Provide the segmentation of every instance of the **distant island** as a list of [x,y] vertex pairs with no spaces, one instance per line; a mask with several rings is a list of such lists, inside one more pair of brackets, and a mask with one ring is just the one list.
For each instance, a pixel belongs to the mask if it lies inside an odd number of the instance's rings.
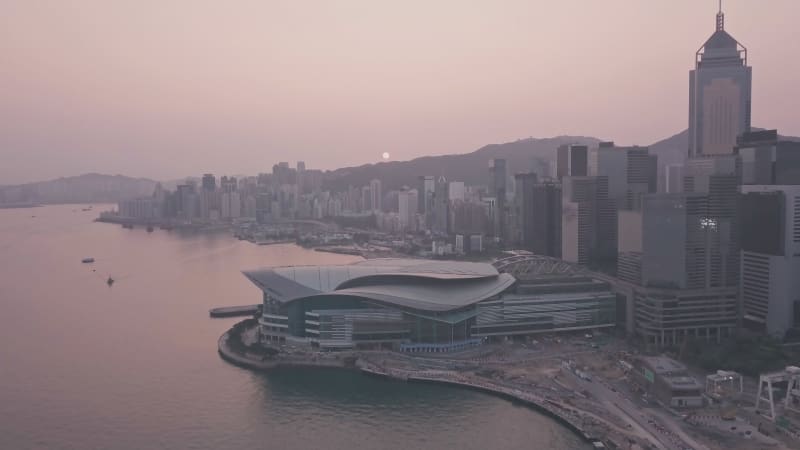
[[92,173],[78,176],[61,178],[54,180],[6,186],[0,186],[0,207],[6,208],[13,207],[28,207],[43,204],[89,203],[115,203],[121,200],[150,195],[155,187],[156,181],[144,178],[135,178],[119,175],[107,175]]

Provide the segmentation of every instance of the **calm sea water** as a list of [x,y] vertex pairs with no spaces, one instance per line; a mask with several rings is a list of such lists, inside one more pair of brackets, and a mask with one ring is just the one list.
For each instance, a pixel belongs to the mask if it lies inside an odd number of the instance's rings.
[[[92,222],[97,212],[83,212],[79,206],[68,205],[0,211],[0,449],[233,449],[254,448],[285,449],[473,449],[506,448],[560,449],[586,448],[579,439],[550,419],[501,399],[461,389],[386,381],[338,370],[289,370],[263,374],[234,367],[221,360],[216,353],[216,340],[236,319],[208,319],[209,307],[259,302],[260,294],[239,272],[244,269],[272,265],[351,262],[355,257],[314,252],[291,245],[257,246],[231,238],[228,234],[181,234],[175,231],[133,229]],[[118,280],[111,289],[104,282],[109,275]],[[81,258],[96,257],[94,265],[81,264]]]

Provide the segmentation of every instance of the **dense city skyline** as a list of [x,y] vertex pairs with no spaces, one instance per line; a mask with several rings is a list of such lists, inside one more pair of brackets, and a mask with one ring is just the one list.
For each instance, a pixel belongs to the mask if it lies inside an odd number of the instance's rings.
[[[20,6],[11,16],[12,49],[56,44],[57,52],[10,53],[10,88],[0,108],[13,113],[0,122],[0,157],[0,244],[5,268],[0,274],[0,337],[11,344],[0,348],[10,378],[0,392],[0,448],[245,448],[276,444],[284,448],[524,448],[797,449],[800,436],[800,142],[796,112],[798,62],[790,2],[613,0],[488,5],[435,3],[303,5],[274,2],[223,8],[182,1],[166,5]],[[438,384],[496,395],[513,402],[497,408],[465,403],[466,391],[450,404]],[[120,172],[163,180],[93,173],[13,186],[4,178],[30,176],[35,171]],[[553,419],[553,430],[527,417],[507,431],[505,415],[521,405]],[[403,384],[430,384],[427,395],[404,394]],[[52,16],[51,27],[24,20]],[[368,385],[386,378],[388,394]],[[63,145],[59,154],[43,151],[49,142]],[[404,403],[422,406],[421,413],[401,408]]]
[[[395,160],[408,160],[419,156],[469,152],[486,144],[565,134],[588,135],[625,144],[648,145],[687,128],[686,70],[693,68],[692,54],[713,30],[716,2],[685,1],[655,4],[621,0],[609,3],[571,2],[543,5],[509,2],[504,8],[449,3],[385,5],[352,2],[340,7],[268,3],[239,8],[159,3],[112,6],[94,2],[40,8],[22,1],[8,8],[2,19],[2,51],[6,56],[0,117],[0,152],[5,162],[0,170],[2,185],[91,172],[119,173],[165,180],[206,172],[241,174],[267,169],[277,161],[302,159],[323,170],[380,161],[384,150]],[[784,135],[800,134],[789,107],[799,99],[792,81],[798,65],[791,46],[792,20],[800,11],[796,1],[774,1],[767,9],[757,2],[725,1],[729,29],[750,49],[758,100],[752,104],[753,125],[779,129]]]

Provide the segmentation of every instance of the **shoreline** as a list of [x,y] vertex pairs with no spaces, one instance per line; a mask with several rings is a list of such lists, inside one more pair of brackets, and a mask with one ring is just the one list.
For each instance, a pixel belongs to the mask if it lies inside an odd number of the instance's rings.
[[[382,370],[359,355],[335,354],[335,358],[299,358],[295,360],[268,360],[235,352],[227,344],[232,327],[218,338],[218,353],[224,361],[241,368],[258,371],[298,368],[310,369],[315,368],[331,368],[355,372],[388,380],[415,383],[438,384],[486,393],[529,408],[552,419],[586,442],[591,444],[604,442],[592,435],[567,415],[557,410],[558,403],[529,394],[488,381],[481,383],[442,377],[434,377],[430,373],[415,371]],[[353,358],[351,363],[348,356]]]

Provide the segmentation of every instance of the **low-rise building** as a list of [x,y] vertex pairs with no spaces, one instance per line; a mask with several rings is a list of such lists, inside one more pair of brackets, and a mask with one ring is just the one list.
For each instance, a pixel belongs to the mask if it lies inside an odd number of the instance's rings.
[[679,362],[665,356],[641,356],[634,361],[633,369],[630,373],[632,380],[640,386],[642,390],[663,404],[670,407],[703,407],[703,386],[693,377],[688,372],[686,366]]

